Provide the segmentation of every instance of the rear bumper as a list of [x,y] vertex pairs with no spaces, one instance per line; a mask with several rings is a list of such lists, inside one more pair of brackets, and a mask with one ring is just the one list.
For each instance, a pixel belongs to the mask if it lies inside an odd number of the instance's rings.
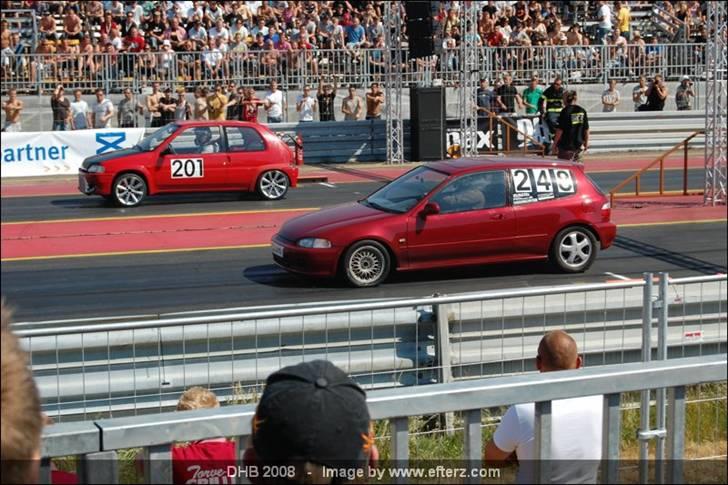
[[288,271],[309,276],[324,277],[332,277],[336,276],[336,265],[338,258],[338,248],[322,249],[302,248],[276,235],[272,238],[272,243],[283,248],[283,255],[272,254],[275,263],[282,268]]
[[601,244],[601,249],[606,249],[610,247],[616,237],[617,231],[617,227],[614,223],[608,222],[604,222],[606,223],[601,223],[596,226],[597,231],[598,231]]

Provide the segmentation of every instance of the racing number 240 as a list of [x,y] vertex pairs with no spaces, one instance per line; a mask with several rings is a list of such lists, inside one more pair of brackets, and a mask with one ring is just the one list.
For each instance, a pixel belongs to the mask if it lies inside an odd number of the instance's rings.
[[204,176],[203,163],[203,158],[197,158],[193,159],[171,159],[171,172],[172,178],[200,178]]

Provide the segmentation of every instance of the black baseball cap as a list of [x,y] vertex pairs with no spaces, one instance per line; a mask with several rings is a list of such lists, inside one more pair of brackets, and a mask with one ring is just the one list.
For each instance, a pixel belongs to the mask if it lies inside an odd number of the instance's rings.
[[253,446],[258,457],[262,462],[283,464],[297,461],[313,463],[334,468],[362,468],[367,464],[374,439],[370,433],[370,421],[365,392],[341,370],[328,361],[316,360],[283,368],[269,376],[253,422]]

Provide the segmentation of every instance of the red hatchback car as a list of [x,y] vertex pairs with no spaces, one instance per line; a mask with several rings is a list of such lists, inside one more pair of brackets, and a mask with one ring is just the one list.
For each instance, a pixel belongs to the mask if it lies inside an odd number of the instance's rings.
[[285,196],[289,188],[297,186],[298,168],[295,163],[296,154],[287,144],[268,128],[260,124],[236,121],[177,121],[160,128],[131,148],[101,154],[85,159],[79,171],[79,190],[86,195],[98,194],[124,207],[136,207],[149,195],[180,192],[255,191],[266,200],[278,200]]
[[354,286],[374,286],[385,280],[392,269],[411,270],[509,261],[549,259],[565,272],[583,272],[592,264],[599,248],[608,249],[616,235],[616,225],[610,222],[611,208],[608,199],[584,173],[581,166],[572,162],[495,158],[491,159],[460,159],[419,166],[386,185],[364,199],[297,217],[287,221],[272,240],[273,258],[278,265],[293,272],[315,276],[343,276]]

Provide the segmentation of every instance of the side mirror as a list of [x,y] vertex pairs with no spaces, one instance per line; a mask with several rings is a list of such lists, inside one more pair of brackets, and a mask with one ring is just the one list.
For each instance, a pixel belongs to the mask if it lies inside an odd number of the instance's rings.
[[433,215],[439,214],[441,210],[439,204],[435,202],[428,202],[424,207],[421,213],[422,216],[425,217]]
[[169,144],[160,152],[160,157],[174,154],[174,151]]

